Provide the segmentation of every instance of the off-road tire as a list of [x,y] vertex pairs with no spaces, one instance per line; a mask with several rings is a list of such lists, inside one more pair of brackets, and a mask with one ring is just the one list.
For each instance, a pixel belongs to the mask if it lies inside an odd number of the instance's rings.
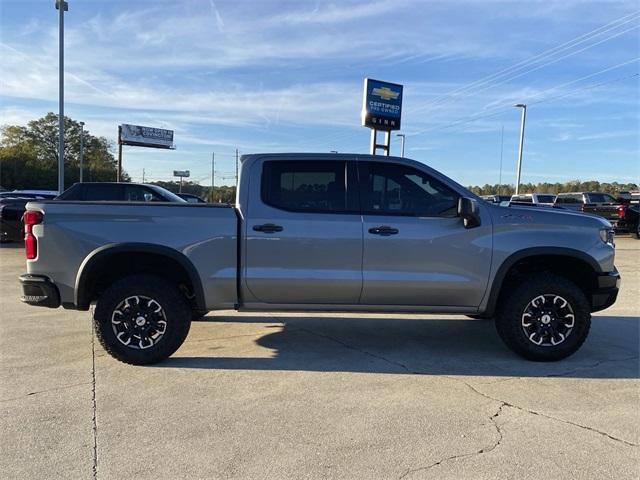
[[[157,363],[171,356],[183,343],[189,332],[191,317],[191,308],[177,286],[162,278],[153,275],[141,274],[127,277],[114,283],[104,291],[97,301],[93,319],[95,333],[98,340],[105,350],[113,357],[122,362],[134,365],[144,365]],[[137,350],[125,345],[117,338],[112,326],[112,315],[117,306],[126,299],[137,295],[156,299],[160,304],[166,317],[166,328],[161,338],[151,347]]]
[[[528,360],[545,362],[561,360],[573,354],[579,349],[586,339],[590,328],[591,318],[590,307],[587,297],[579,287],[569,280],[563,277],[548,273],[534,273],[518,280],[500,296],[495,322],[498,334],[506,345],[514,352]],[[534,344],[527,336],[522,326],[523,313],[532,300],[541,295],[557,295],[567,300],[574,315],[574,326],[563,342],[557,345],[539,346]]]

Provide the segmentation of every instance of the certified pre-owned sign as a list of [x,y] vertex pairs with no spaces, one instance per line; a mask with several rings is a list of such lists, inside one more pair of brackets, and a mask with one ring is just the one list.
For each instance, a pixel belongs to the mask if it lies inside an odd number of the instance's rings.
[[401,123],[402,95],[403,89],[402,85],[365,78],[364,89],[364,95],[362,115],[362,125],[378,130],[399,130]]
[[173,149],[173,131],[164,129],[127,124],[122,124],[120,130],[120,143],[124,145],[131,145],[147,147]]

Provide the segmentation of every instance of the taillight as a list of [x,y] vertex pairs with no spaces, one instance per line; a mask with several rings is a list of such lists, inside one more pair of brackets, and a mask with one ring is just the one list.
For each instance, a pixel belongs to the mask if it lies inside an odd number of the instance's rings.
[[625,219],[626,214],[626,210],[625,206],[621,205],[617,207],[617,211],[619,219]]
[[33,233],[33,226],[41,223],[43,219],[42,213],[38,211],[26,211],[23,216],[24,230],[25,251],[27,259],[35,259],[37,255],[37,240]]

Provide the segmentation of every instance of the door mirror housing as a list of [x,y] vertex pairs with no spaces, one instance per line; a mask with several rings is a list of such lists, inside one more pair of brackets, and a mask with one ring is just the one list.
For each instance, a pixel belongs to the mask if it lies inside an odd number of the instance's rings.
[[458,203],[458,215],[463,219],[464,227],[467,228],[473,228],[481,225],[481,221],[478,203],[475,199],[473,199],[466,197],[460,197]]

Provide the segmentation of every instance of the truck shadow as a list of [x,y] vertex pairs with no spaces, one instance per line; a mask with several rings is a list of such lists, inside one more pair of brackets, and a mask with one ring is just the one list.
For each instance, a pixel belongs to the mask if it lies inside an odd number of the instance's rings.
[[[191,345],[187,338],[182,355],[173,357],[155,366],[162,368],[222,369],[376,373],[517,377],[554,377],[611,379],[640,378],[639,347],[640,318],[627,316],[594,316],[589,338],[576,354],[560,362],[542,363],[526,361],[507,350],[496,333],[493,321],[483,320],[434,318],[378,317],[297,316],[284,314],[277,316],[235,316],[217,317],[211,314],[205,327],[211,329],[211,339],[195,339]],[[220,334],[216,337],[216,328],[220,322],[256,324],[246,336],[235,330],[231,337]],[[242,351],[259,346],[260,357],[237,356],[238,340]],[[272,325],[260,326],[261,322]]]

